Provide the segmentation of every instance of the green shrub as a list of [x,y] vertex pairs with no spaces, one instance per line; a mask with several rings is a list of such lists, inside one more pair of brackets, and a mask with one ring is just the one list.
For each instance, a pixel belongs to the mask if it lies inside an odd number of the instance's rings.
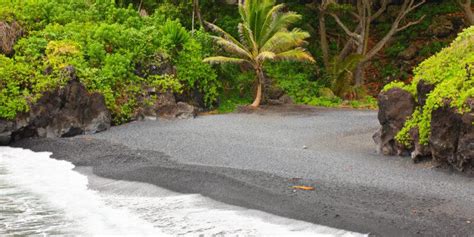
[[413,95],[417,94],[416,93],[416,86],[412,86],[411,84],[405,84],[404,82],[398,81],[394,81],[390,83],[384,86],[385,87],[381,90],[385,92],[391,89],[396,88],[400,88],[409,92]]
[[299,63],[291,62],[279,62],[270,64],[265,68],[267,73],[268,73],[269,77],[273,79],[275,84],[285,91],[296,103],[308,104],[312,101],[319,97],[319,91],[322,86],[313,78],[313,74],[311,71],[313,66]]
[[239,106],[243,106],[252,103],[252,96],[242,96],[238,94],[227,94],[226,96],[222,98],[219,102],[219,106],[217,110],[220,113],[227,113],[235,111],[235,109]]
[[185,43],[182,50],[178,54],[175,63],[177,70],[177,78],[184,84],[185,90],[192,91],[196,88],[204,95],[204,102],[207,107],[212,107],[218,96],[218,90],[220,86],[216,73],[209,64],[203,62],[202,60],[207,56],[203,54],[202,46],[195,40],[193,39]]
[[[15,44],[15,54],[11,59],[1,55],[0,74],[0,118],[13,119],[18,112],[27,111],[29,107],[44,91],[63,86],[66,78],[62,73],[64,67],[72,65],[76,68],[79,78],[89,90],[104,94],[107,106],[111,110],[114,125],[129,121],[136,109],[141,106],[144,89],[152,87],[158,90],[189,94],[197,90],[201,93],[207,106],[212,106],[218,96],[219,81],[213,68],[201,61],[212,50],[204,32],[197,32],[193,38],[178,20],[171,20],[190,6],[187,2],[176,6],[170,3],[161,5],[153,15],[143,17],[125,1],[118,3],[121,7],[117,7],[113,1],[98,0],[94,1],[35,0],[0,0],[0,15],[9,20],[17,20],[25,29],[25,35]],[[163,60],[172,62],[176,67],[178,75],[153,75],[147,68],[160,66]]]
[[365,96],[364,98],[357,100],[353,100],[347,101],[347,103],[350,107],[355,108],[375,109],[379,108],[378,107],[377,103],[377,99],[371,96]]
[[316,97],[309,99],[305,104],[316,106],[331,107],[336,107],[340,105],[343,102],[341,98],[337,97]]
[[14,119],[18,112],[24,112],[28,110],[27,99],[30,95],[29,91],[24,89],[24,85],[28,84],[34,75],[30,74],[33,72],[30,67],[26,64],[22,63],[16,63],[12,60],[0,54],[0,79],[0,117],[7,119]]

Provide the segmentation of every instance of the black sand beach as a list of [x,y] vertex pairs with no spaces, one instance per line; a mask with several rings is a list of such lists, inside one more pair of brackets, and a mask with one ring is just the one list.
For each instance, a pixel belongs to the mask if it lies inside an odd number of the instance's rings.
[[[193,120],[153,121],[136,122],[113,128],[101,134],[59,139],[30,139],[21,141],[13,145],[39,151],[51,151],[54,158],[68,160],[78,166],[92,166],[94,174],[108,178],[150,183],[175,191],[185,193],[199,193],[225,203],[256,209],[283,216],[337,228],[383,236],[471,236],[474,232],[474,184],[472,177],[434,168],[429,163],[413,164],[408,158],[386,157],[376,155],[371,136],[377,127],[376,113],[371,111],[310,109],[297,113],[274,111],[258,113],[203,116]],[[314,191],[293,190],[294,185],[314,186]]]

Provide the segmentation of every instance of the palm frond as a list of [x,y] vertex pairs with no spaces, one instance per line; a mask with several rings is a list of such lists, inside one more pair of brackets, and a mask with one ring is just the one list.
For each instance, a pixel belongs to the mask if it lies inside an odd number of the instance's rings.
[[259,54],[256,58],[256,60],[260,62],[261,63],[262,63],[267,60],[272,60],[276,58],[274,57],[278,56],[273,52],[267,51],[266,51],[259,53]]
[[243,58],[251,59],[252,58],[252,54],[245,48],[243,48],[236,44],[231,41],[221,37],[215,36],[211,36],[212,39],[226,51],[237,55]]
[[267,32],[274,16],[275,15],[279,13],[285,6],[284,4],[280,4],[273,6],[273,7],[269,12],[268,10],[265,20],[262,25],[262,29],[257,36],[258,41],[259,45],[263,43],[260,41],[262,38]]
[[300,20],[301,20],[302,16],[296,13],[292,12],[287,12],[285,13],[280,13],[275,15],[272,20],[265,32],[265,34],[261,37],[260,42],[263,44],[275,34],[283,29],[287,29],[290,25],[295,23]]
[[[239,12],[243,21],[253,33],[257,40],[262,34],[265,25],[264,23],[269,15],[271,16],[271,12],[275,5],[276,0],[245,0],[245,2],[239,4]],[[275,10],[283,8],[282,6],[278,6]]]
[[228,57],[220,56],[216,56],[214,57],[209,57],[204,59],[203,62],[213,64],[220,64],[229,63],[240,64],[248,62],[249,64],[249,61],[243,59],[237,58]]
[[261,48],[262,51],[271,51],[277,53],[283,52],[292,49],[292,48],[301,46],[308,42],[304,40],[310,37],[309,33],[302,31],[296,28],[289,32],[285,31],[280,31],[275,34],[267,41],[265,43]]
[[241,41],[245,42],[245,43],[249,50],[250,51],[254,54],[252,55],[256,55],[258,51],[258,46],[255,40],[253,33],[246,24],[242,23],[239,23],[238,26],[239,33]]
[[248,20],[247,11],[245,5],[245,3],[243,4],[238,0],[239,2],[238,8],[239,14],[241,18],[244,22]]
[[257,3],[258,10],[257,10],[254,18],[254,22],[250,22],[249,26],[253,33],[257,42],[260,40],[261,36],[264,31],[265,27],[264,24],[270,11],[272,10],[275,4],[275,0],[262,0],[260,1],[255,1],[259,3]]
[[221,36],[222,37],[231,41],[235,44],[242,48],[244,48],[244,45],[243,45],[236,39],[230,34],[225,31],[218,26],[214,24],[207,22],[205,22],[207,26],[208,26],[210,30],[215,32]]
[[285,60],[292,61],[308,62],[313,63],[315,62],[314,58],[307,52],[302,48],[300,47],[296,47],[298,48],[293,49],[280,53],[276,54],[276,55],[275,59],[285,61]]

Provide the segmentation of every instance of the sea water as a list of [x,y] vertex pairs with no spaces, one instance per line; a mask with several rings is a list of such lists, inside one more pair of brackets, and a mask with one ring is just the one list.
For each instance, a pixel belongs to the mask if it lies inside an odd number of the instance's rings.
[[75,167],[71,163],[50,158],[51,152],[34,152],[20,148],[0,147],[0,236],[7,235],[71,235],[94,236],[112,235],[131,236],[364,236],[360,234],[281,217],[258,211],[224,204],[197,194],[180,194],[149,184],[108,179],[95,176],[89,167]]

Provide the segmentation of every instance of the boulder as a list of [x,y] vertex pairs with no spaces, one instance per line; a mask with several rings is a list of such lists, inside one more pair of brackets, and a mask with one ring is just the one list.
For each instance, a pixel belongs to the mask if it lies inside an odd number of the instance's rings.
[[413,151],[411,152],[411,156],[412,160],[416,163],[422,160],[431,158],[431,150],[429,145],[421,144],[420,145],[419,138],[419,130],[416,128],[414,128],[410,130],[410,136],[412,137],[413,141]]
[[6,145],[10,143],[11,139],[12,132],[14,131],[14,123],[11,121],[4,120],[0,119],[0,145]]
[[266,102],[266,104],[271,105],[283,105],[283,102],[278,99],[267,99]]
[[454,24],[449,16],[440,16],[436,18],[435,18],[432,24],[429,26],[428,31],[429,34],[436,37],[441,38],[449,36],[455,29],[455,28]]
[[[145,119],[154,120],[158,117],[169,119],[180,118],[178,119],[194,118],[197,114],[198,109],[194,106],[184,102],[177,102],[175,96],[172,92],[168,91],[163,93],[148,93],[148,96],[152,94],[153,95],[154,103],[140,107],[135,113],[135,117],[137,120],[141,120]],[[149,96],[148,99],[152,99]]]
[[292,99],[289,95],[285,94],[283,95],[278,99],[283,103],[281,104],[292,104],[294,103]]
[[318,92],[319,92],[319,96],[322,97],[331,98],[335,98],[336,96],[332,90],[330,88],[324,87],[325,88],[320,88]]
[[263,84],[263,93],[262,104],[281,104],[278,100],[280,99],[279,98],[285,94],[284,90],[279,87],[274,81],[272,78],[267,75],[266,74]]
[[463,172],[467,168],[473,169],[474,167],[474,99],[469,99],[466,103],[469,110],[462,114],[458,112],[456,108],[451,108],[449,101],[445,101],[445,104],[432,112],[430,146],[433,159],[437,162],[444,165],[449,165]]
[[293,99],[292,101],[291,97],[286,94],[283,94],[283,95],[276,99],[268,99],[264,102],[269,105],[278,105],[293,104]]
[[[135,112],[134,116],[135,120],[142,120],[146,119],[151,120],[155,120],[159,115],[158,110],[170,106],[176,106],[176,100],[174,94],[171,92],[166,92],[162,93],[158,92],[154,89],[144,89],[147,93],[140,98],[139,97],[139,102],[141,105]],[[145,102],[149,100],[151,102]]]
[[146,116],[151,116],[164,118],[168,119],[179,118],[179,119],[194,118],[197,114],[197,108],[184,102],[176,102],[176,98],[172,92],[166,92],[164,93],[158,93],[156,96],[156,100],[154,104],[153,104],[151,108],[147,109],[147,113]]
[[415,44],[411,44],[410,46],[403,51],[398,55],[401,59],[406,60],[411,60],[415,58],[417,54],[418,50],[417,46]]
[[463,114],[461,119],[462,123],[460,127],[460,131],[457,150],[456,165],[461,170],[469,168],[470,170],[474,169],[474,99],[470,99],[467,103],[471,110],[467,113]]
[[176,99],[173,93],[171,92],[166,92],[164,93],[160,93],[157,95],[157,99],[155,105],[156,109],[159,109],[163,107],[172,105],[176,105]]
[[267,88],[265,88],[265,96],[270,100],[277,100],[282,96],[285,94],[284,90],[283,90],[279,87],[275,85],[272,85]]
[[166,118],[169,119],[176,118],[183,119],[192,118],[196,117],[197,113],[197,109],[193,106],[183,102],[179,102],[177,103],[164,105],[158,108],[157,109],[157,113],[158,117]]
[[420,80],[417,85],[417,102],[419,106],[423,107],[425,104],[428,97],[428,95],[435,87],[435,85],[427,83],[423,80]]
[[14,123],[10,141],[18,140],[29,137],[69,137],[81,134],[91,134],[106,130],[111,126],[111,116],[105,104],[105,99],[101,94],[88,92],[85,87],[77,78],[73,67],[67,67],[66,70],[70,79],[66,85],[53,91],[44,92],[40,99],[30,107],[30,111],[18,115]]
[[399,143],[394,138],[403,127],[405,122],[414,111],[416,104],[414,98],[410,93],[399,88],[394,88],[385,92],[381,92],[378,97],[379,112],[378,113],[378,119],[381,125],[380,130],[372,137],[378,146],[378,151],[386,155],[404,155],[410,153],[410,149]]
[[432,112],[431,124],[431,133],[429,141],[430,145],[431,152],[433,160],[441,164],[451,164],[458,168],[457,161],[457,155],[458,143],[461,129],[462,119],[461,114],[457,113],[456,110],[449,105],[449,101],[446,101],[444,105],[437,109]]
[[293,103],[292,99],[287,95],[283,89],[274,82],[274,80],[268,76],[267,77],[266,75],[263,89],[263,93],[262,104],[274,105],[278,105],[291,104]]

